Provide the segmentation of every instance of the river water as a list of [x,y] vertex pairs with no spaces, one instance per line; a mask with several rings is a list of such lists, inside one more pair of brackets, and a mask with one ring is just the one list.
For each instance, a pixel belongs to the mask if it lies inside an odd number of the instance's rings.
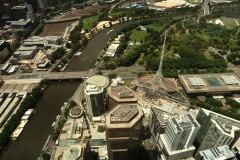
[[50,84],[45,90],[43,95],[38,101],[36,105],[36,111],[24,129],[17,141],[10,142],[8,146],[3,150],[0,156],[0,160],[36,160],[40,154],[45,142],[50,134],[52,134],[52,124],[55,120],[56,116],[60,114],[62,105],[72,96],[74,92],[77,88],[81,82],[75,81],[72,82],[64,82],[58,83],[58,82]]
[[99,55],[104,48],[106,44],[110,38],[124,27],[132,23],[136,23],[137,21],[132,22],[131,20],[130,22],[120,23],[122,24],[117,24],[98,33],[93,37],[90,40],[83,50],[81,55],[77,56],[74,57],[69,64],[65,71],[84,71],[89,70],[91,66],[97,59]]
[[[72,81],[74,82],[58,82],[52,83],[45,89],[44,94],[38,101],[36,105],[36,111],[35,113],[26,126],[17,141],[10,142],[8,146],[2,151],[0,156],[0,160],[36,160],[40,154],[43,146],[47,139],[49,135],[53,132],[52,128],[52,124],[55,120],[56,116],[60,114],[60,110],[64,102],[66,102],[73,94],[81,82]],[[74,57],[65,71],[81,71],[90,69],[91,65],[97,60],[97,58],[109,39],[120,30],[124,27],[135,22],[126,22],[126,23],[114,25],[113,27],[107,29],[100,32],[93,37],[89,41],[87,45],[83,50],[81,55]]]

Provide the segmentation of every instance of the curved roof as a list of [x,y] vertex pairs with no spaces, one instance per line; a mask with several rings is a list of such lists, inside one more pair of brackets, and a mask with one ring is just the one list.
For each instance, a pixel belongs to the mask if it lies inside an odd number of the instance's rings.
[[104,88],[108,86],[109,85],[109,81],[107,77],[100,75],[96,75],[94,76],[93,76],[87,79],[86,82],[86,83],[94,85],[97,85]]

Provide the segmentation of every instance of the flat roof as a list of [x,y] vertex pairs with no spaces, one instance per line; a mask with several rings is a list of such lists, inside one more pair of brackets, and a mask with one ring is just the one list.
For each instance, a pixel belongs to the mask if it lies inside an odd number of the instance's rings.
[[11,25],[26,25],[32,20],[28,19],[26,20],[12,21]]
[[[233,73],[216,73],[211,74],[199,74],[183,75],[179,75],[178,77],[183,87],[187,93],[210,93],[214,94],[215,93],[222,93],[236,91],[240,91],[240,79],[237,74]],[[190,80],[194,80],[192,79],[199,80],[199,83],[194,83]],[[201,84],[200,82],[201,80]]]
[[111,111],[105,115],[106,125],[106,127],[110,129],[117,128],[130,128],[136,124],[141,119],[143,115],[143,111],[142,110],[138,105],[139,104],[125,104],[123,105],[119,105],[116,107]]
[[108,87],[107,92],[108,96],[115,100],[117,102],[137,102],[136,94],[135,94],[133,90],[132,90],[126,86],[118,85],[119,86],[114,86]]
[[216,148],[212,148],[205,150],[199,152],[199,153],[204,159],[205,160],[211,160],[220,158],[227,159],[235,157],[235,155],[229,148],[229,146],[225,145],[221,146],[220,146]]
[[105,88],[109,85],[109,81],[107,77],[100,75],[97,75],[93,76],[87,79],[86,82],[88,84],[97,85],[103,88]]

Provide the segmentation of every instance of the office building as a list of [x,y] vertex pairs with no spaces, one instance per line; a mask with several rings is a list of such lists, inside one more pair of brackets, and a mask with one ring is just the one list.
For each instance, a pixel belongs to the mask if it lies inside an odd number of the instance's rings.
[[124,105],[119,105],[116,107],[111,111],[105,115],[106,129],[107,143],[109,160],[137,160],[139,159],[138,154],[140,142],[140,135],[142,123],[143,112],[141,108],[136,104],[122,104]]
[[162,150],[163,154],[162,153],[161,158],[164,160],[173,160],[187,158],[192,156],[196,148],[192,145],[195,138],[200,128],[200,127],[199,123],[195,120],[191,114],[187,114],[185,115],[175,116],[168,119],[166,126],[166,129],[164,133],[160,135],[160,146]]
[[[168,119],[174,115],[171,111],[169,112],[164,110],[163,107],[159,108],[160,107],[153,107],[151,108],[149,124],[151,133],[156,143],[157,141],[158,143],[160,136],[160,134],[163,134],[166,128],[166,124]],[[169,105],[168,106],[169,110],[172,110],[173,108],[173,106]],[[161,147],[158,144],[157,142],[158,147]]]
[[37,1],[37,5],[39,10],[43,10],[48,9],[48,4],[47,0],[35,0]]
[[216,148],[211,148],[206,150],[200,151],[198,157],[196,157],[196,160],[237,160],[236,157],[235,153],[231,151],[227,145],[222,145],[224,146],[220,146]]
[[27,13],[28,9],[27,11],[27,6],[13,6],[11,9],[12,17],[13,15],[14,20],[27,19]]
[[4,7],[5,2],[6,3],[10,3],[11,6],[19,5],[19,1],[17,0],[0,0],[0,17],[1,17],[5,14],[6,14]]
[[11,51],[10,52],[10,47],[8,43],[6,41],[2,40],[0,40],[0,64],[3,64],[5,62]]
[[105,77],[100,75],[96,75],[89,78],[85,81],[85,94],[87,107],[88,113],[91,117],[95,117],[100,116],[104,113],[105,113],[106,107],[106,89],[109,84],[109,82],[108,78]]
[[31,4],[26,4],[28,10],[27,14],[27,18],[30,19],[31,19],[32,22],[36,22],[37,20],[35,13]]
[[198,156],[199,152],[206,149],[215,148],[219,146],[226,145],[231,146],[229,147],[234,147],[240,136],[240,121],[230,118],[214,112],[204,109],[201,108],[198,112],[196,119],[197,119],[198,123],[202,126],[197,135],[196,139],[194,143],[197,149],[195,155],[196,156]]
[[115,85],[117,86],[112,86],[108,87],[107,92],[108,97],[107,100],[108,106],[108,110],[110,110],[115,107],[119,104],[124,103],[136,103],[137,101],[137,97],[134,91],[131,89],[123,85]]
[[4,7],[5,16],[11,20],[13,19],[13,17],[11,11],[11,4],[10,3],[6,3],[5,2]]
[[27,31],[31,30],[32,26],[32,23],[30,19],[24,20],[22,19],[18,21],[14,21],[11,23],[11,27],[12,31],[16,32],[17,31]]

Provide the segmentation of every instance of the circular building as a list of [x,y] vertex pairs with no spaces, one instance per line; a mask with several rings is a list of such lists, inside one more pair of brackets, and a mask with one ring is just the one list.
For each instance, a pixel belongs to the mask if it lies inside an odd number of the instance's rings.
[[72,118],[77,118],[81,117],[81,116],[83,112],[79,107],[75,107],[71,109],[69,113],[69,116]]
[[87,86],[88,84],[92,85],[96,85],[102,88],[106,88],[109,84],[109,79],[107,77],[100,75],[97,75],[93,76],[87,79],[86,82]]

